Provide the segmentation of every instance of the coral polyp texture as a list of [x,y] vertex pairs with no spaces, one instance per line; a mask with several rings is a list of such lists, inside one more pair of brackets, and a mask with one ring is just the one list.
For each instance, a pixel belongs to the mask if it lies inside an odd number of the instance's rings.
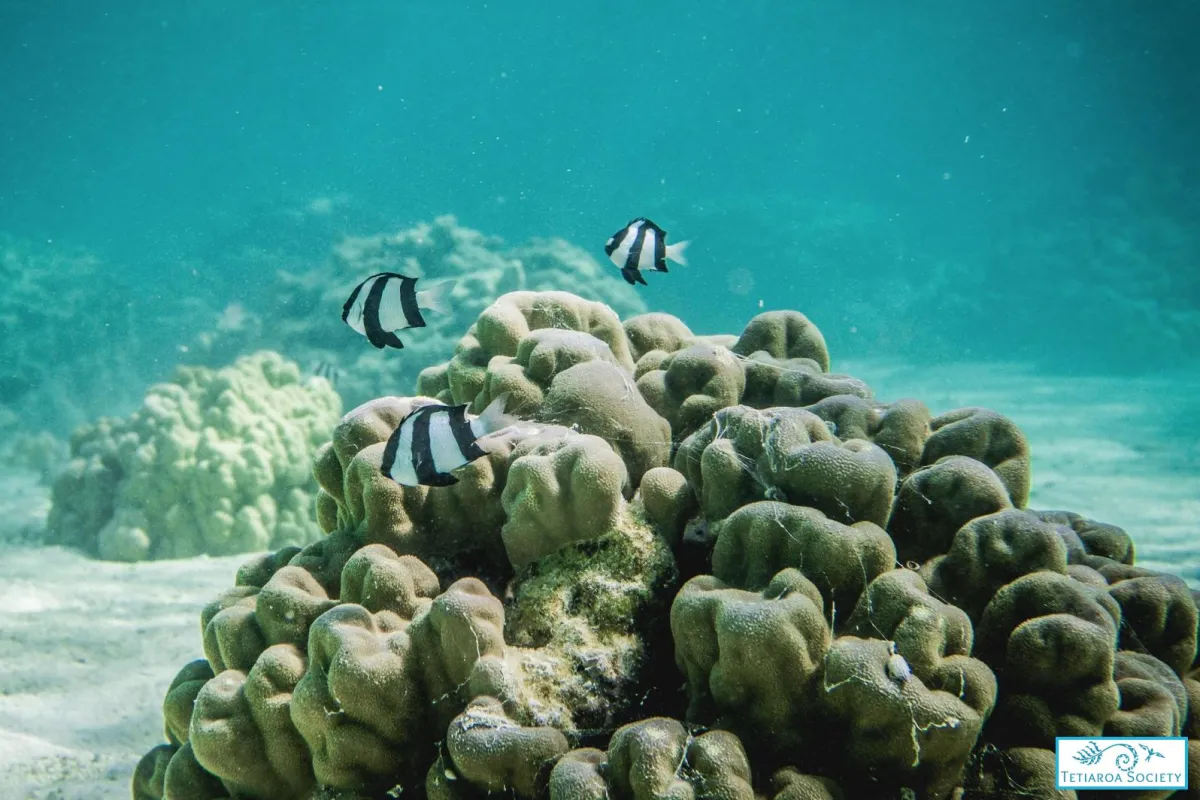
[[[663,313],[620,319],[608,306],[563,292],[516,292],[497,299],[462,336],[450,361],[425,368],[413,397],[381,397],[349,411],[313,456],[321,540],[256,557],[202,613],[204,657],[183,667],[164,700],[166,741],[145,755],[133,779],[134,798],[424,798],[458,800],[498,796],[560,800],[1075,797],[1055,788],[1053,747],[1056,736],[1200,734],[1196,599],[1180,579],[1136,567],[1132,540],[1123,530],[1067,512],[1028,509],[1030,448],[1019,427],[998,413],[973,407],[934,417],[917,399],[882,402],[861,379],[834,373],[821,332],[797,311],[754,317],[740,336],[702,336]],[[462,468],[450,487],[401,487],[379,472],[387,439],[407,413],[429,402],[466,403],[476,413],[504,392],[519,422],[486,438],[486,455]]]
[[75,547],[104,559],[128,561],[251,552],[310,543],[322,535],[313,518],[316,488],[309,465],[318,445],[327,439],[341,412],[340,399],[325,379],[303,377],[297,365],[268,350],[241,358],[227,368],[180,367],[171,381],[150,387],[141,408],[126,418],[105,418],[74,430],[70,445],[70,461],[54,484],[45,542]]

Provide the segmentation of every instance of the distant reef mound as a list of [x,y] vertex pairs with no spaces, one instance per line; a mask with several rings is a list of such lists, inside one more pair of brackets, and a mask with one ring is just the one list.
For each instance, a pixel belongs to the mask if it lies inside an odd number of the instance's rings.
[[[47,433],[64,442],[77,425],[134,410],[151,384],[168,379],[175,364],[220,369],[251,352],[271,349],[297,364],[304,375],[327,369],[347,407],[413,384],[421,367],[450,356],[458,336],[492,299],[508,291],[571,287],[578,295],[603,302],[627,317],[647,310],[640,296],[587,251],[560,238],[536,238],[516,245],[464,226],[450,215],[392,230],[366,213],[328,219],[320,206],[250,217],[235,237],[223,237],[188,260],[159,264],[153,252],[137,265],[115,264],[77,247],[0,235],[0,336],[0,457],[36,464],[51,478],[59,465],[38,457],[31,461],[18,451],[49,452],[41,440]],[[406,347],[400,355],[376,351],[340,320],[341,308],[356,284],[379,271],[398,271],[427,283],[448,278],[456,280],[451,316],[428,315],[428,327],[402,336]],[[362,229],[387,231],[353,236]]]
[[[165,742],[146,753],[133,778],[134,800],[244,798],[549,798],[553,800],[1075,797],[1055,788],[1055,736],[1200,736],[1196,598],[1180,579],[1137,567],[1133,542],[1123,530],[1064,511],[1028,509],[1031,449],[1014,422],[985,408],[963,408],[934,418],[919,400],[881,401],[859,378],[835,372],[822,334],[801,312],[774,311],[752,318],[739,335],[697,336],[682,320],[658,313],[621,317],[605,304],[563,292],[518,290],[482,308],[445,361],[426,365],[411,396],[380,395],[345,414],[311,456],[320,538],[252,558],[201,613],[204,657],[182,667],[164,699]],[[458,484],[437,488],[399,486],[379,472],[386,440],[407,413],[432,401],[467,403],[475,413],[504,392],[521,422],[496,436],[486,456],[457,471]],[[1200,766],[1200,740],[1188,742],[1193,771]]]
[[[183,361],[212,365],[228,363],[239,354],[265,347],[280,352],[309,371],[321,363],[338,367],[337,392],[352,406],[412,384],[423,366],[451,357],[459,335],[493,299],[513,290],[540,291],[569,286],[580,296],[605,303],[624,317],[647,311],[641,296],[587,251],[560,238],[541,238],[514,245],[460,224],[454,216],[446,215],[389,233],[340,237],[326,258],[306,262],[257,251],[243,254],[251,271],[272,275],[260,301],[232,302],[188,346]],[[354,287],[370,275],[382,272],[399,272],[426,284],[450,278],[457,282],[451,299],[453,316],[426,315],[427,328],[398,332],[405,346],[399,353],[374,350],[340,319],[342,307]]]
[[76,429],[71,438],[69,462],[54,481],[45,542],[75,547],[103,559],[128,561],[251,552],[313,542],[321,535],[311,515],[317,487],[307,464],[338,419],[342,403],[325,378],[304,377],[297,365],[272,352],[264,351],[241,358],[227,368],[179,367],[171,381],[151,386],[140,409],[125,418],[104,418]]

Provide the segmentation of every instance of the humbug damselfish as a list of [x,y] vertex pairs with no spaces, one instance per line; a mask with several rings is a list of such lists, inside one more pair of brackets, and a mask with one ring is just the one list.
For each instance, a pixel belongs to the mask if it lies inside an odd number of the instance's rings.
[[478,417],[467,415],[467,404],[451,406],[434,403],[420,406],[408,414],[390,436],[385,446],[381,466],[384,475],[404,486],[450,486],[459,481],[451,472],[488,454],[476,440],[515,424],[516,418],[505,413],[504,407],[509,395],[505,393],[495,398]]
[[632,285],[636,283],[647,284],[642,274],[643,269],[668,273],[667,258],[682,265],[688,264],[683,253],[690,242],[684,241],[669,245],[665,243],[666,231],[644,216],[631,221],[607,240],[605,250],[611,261],[621,269],[621,273],[626,282]]
[[441,281],[432,285],[428,290],[416,291],[417,279],[390,272],[382,272],[369,277],[356,286],[343,306],[342,320],[358,333],[365,335],[371,344],[380,350],[386,347],[400,349],[405,346],[395,333],[396,330],[426,326],[422,310],[445,315],[452,313],[449,303],[450,295],[456,283],[453,279]]

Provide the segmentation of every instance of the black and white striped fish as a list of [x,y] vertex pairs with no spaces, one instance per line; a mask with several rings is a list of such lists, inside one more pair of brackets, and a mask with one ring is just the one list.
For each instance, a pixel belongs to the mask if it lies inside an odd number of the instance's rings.
[[613,263],[621,269],[622,277],[630,284],[640,283],[646,285],[642,270],[668,272],[666,261],[670,259],[682,265],[688,264],[683,253],[690,242],[685,241],[667,245],[665,241],[667,234],[662,228],[647,218],[640,217],[633,220],[607,240],[604,250]]
[[311,373],[312,377],[318,377],[323,378],[328,381],[331,386],[336,389],[340,378],[340,368],[331,362],[319,361],[313,367]]
[[458,482],[451,472],[486,455],[486,451],[479,446],[478,439],[514,424],[517,418],[505,414],[504,407],[508,394],[502,394],[493,400],[480,416],[471,418],[466,412],[467,405],[450,406],[439,404],[430,404],[419,407],[406,416],[389,438],[384,450],[381,466],[383,474],[402,485],[439,487],[452,485]]
[[371,276],[357,285],[343,306],[342,318],[352,329],[366,336],[369,342],[379,350],[387,346],[399,349],[405,347],[394,331],[407,328],[424,327],[426,323],[422,310],[447,315],[453,313],[448,301],[456,282],[452,280],[441,281],[424,291],[416,292],[417,279],[390,272],[383,272]]

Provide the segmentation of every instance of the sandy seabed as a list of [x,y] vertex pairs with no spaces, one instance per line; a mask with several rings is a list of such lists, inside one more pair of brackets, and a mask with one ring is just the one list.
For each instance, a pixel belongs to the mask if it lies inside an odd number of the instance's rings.
[[[231,582],[245,556],[125,565],[98,562],[59,548],[34,548],[13,544],[43,523],[48,506],[48,491],[29,473],[0,473],[0,735],[0,798],[128,799],[130,774],[143,752],[162,741],[161,701],[178,668],[202,655],[199,613],[203,606]],[[1135,538],[1140,564],[1182,575],[1195,585],[1200,583],[1200,374],[1178,374],[1147,378],[1068,378],[1040,375],[1016,365],[972,365],[921,369],[867,362],[837,365],[837,369],[866,379],[882,401],[917,396],[936,414],[962,406],[986,406],[1012,417],[1023,429],[1034,447],[1032,508],[1070,510],[1126,528]]]

